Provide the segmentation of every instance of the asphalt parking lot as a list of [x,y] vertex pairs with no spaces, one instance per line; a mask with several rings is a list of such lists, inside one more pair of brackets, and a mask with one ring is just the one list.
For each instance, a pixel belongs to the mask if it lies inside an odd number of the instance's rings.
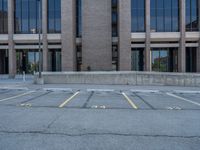
[[114,149],[122,149],[139,150],[143,149],[150,150],[200,150],[200,91],[197,89],[193,90],[183,89],[179,90],[171,88],[164,89],[157,87],[145,89],[135,87],[119,88],[113,88],[110,86],[107,88],[99,86],[88,86],[79,88],[78,84],[76,88],[53,86],[29,88],[25,87],[5,88],[0,88],[0,149],[7,150],[18,150],[25,149],[36,150],[40,149],[44,150],[67,149],[73,150],[86,149]]

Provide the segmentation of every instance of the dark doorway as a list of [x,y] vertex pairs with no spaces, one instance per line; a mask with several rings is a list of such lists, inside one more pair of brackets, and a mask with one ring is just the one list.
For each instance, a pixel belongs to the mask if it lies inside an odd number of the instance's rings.
[[197,70],[197,48],[195,47],[187,47],[186,50],[186,72],[196,72]]
[[0,50],[0,74],[8,74],[8,50]]
[[48,59],[49,63],[49,71],[56,72],[61,71],[61,50],[59,49],[50,49],[49,52],[49,61]]

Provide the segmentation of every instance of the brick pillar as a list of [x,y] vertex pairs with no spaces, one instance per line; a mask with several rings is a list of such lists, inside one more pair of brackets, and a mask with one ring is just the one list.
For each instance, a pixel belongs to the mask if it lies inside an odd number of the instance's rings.
[[48,71],[48,48],[47,33],[47,0],[42,0],[42,31],[43,47],[43,71]]
[[150,35],[151,37],[150,33],[151,35],[150,19],[151,15],[150,17],[150,0],[145,0],[145,8],[146,12],[145,10],[146,16],[145,14],[146,30],[146,37],[145,46],[145,50],[144,57],[145,55],[144,64],[145,64],[144,69],[146,71],[150,71],[152,70],[151,65],[151,42],[150,37],[151,39]]
[[180,44],[178,52],[178,71],[181,72],[186,72],[186,52],[185,41],[186,43],[185,38],[185,28],[186,30],[185,23],[185,15],[186,11],[185,8],[186,10],[185,5],[185,0],[179,0],[180,10],[179,8],[180,12],[180,37],[181,35],[180,40]]
[[14,1],[12,0],[8,0],[8,39],[9,55],[9,76],[10,78],[14,78],[16,73],[16,52],[14,48],[13,33],[14,35]]
[[82,16],[83,20],[82,35],[82,59],[83,61],[82,70],[88,70],[88,66],[93,71],[108,71],[112,70],[112,41],[111,34],[112,36],[111,19],[111,1],[109,0],[82,0]]
[[75,0],[61,0],[61,17],[62,35],[61,33],[62,41],[62,71],[75,71],[76,69],[76,53],[75,38],[76,40],[75,31],[76,28],[75,23]]
[[131,0],[118,0],[118,14],[119,18],[118,22],[119,30],[119,44],[118,48],[119,52],[118,57],[119,55],[119,70],[122,71],[130,71],[131,69]]

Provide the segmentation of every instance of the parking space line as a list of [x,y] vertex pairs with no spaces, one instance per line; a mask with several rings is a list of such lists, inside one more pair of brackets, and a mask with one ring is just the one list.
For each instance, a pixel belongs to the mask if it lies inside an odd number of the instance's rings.
[[168,95],[181,100],[194,104],[200,106],[200,103],[195,102],[184,98],[171,93],[165,93]]
[[5,98],[6,99],[1,99],[0,102],[1,102],[13,99],[18,98],[23,96],[28,95],[36,91],[31,91],[21,94],[11,97]]
[[36,99],[44,96],[49,94],[50,93],[52,92],[50,91],[39,95],[35,97],[33,97],[24,101],[21,102],[21,104],[22,104],[32,101]]
[[157,90],[132,90],[134,89],[130,90],[131,92],[138,93],[159,93],[161,91]]
[[94,94],[94,91],[92,91],[86,101],[82,107],[83,108],[87,108],[87,106],[90,100]]
[[87,89],[87,92],[114,92],[114,89]]
[[136,93],[134,92],[132,93],[147,105],[147,106],[154,110],[155,110],[155,108],[143,98]]
[[63,107],[69,102],[76,96],[80,93],[79,91],[77,92],[69,98],[66,100],[60,105],[59,104],[59,108],[62,108]]
[[138,108],[130,98],[123,92],[122,93],[122,94],[128,102],[134,109],[138,109]]

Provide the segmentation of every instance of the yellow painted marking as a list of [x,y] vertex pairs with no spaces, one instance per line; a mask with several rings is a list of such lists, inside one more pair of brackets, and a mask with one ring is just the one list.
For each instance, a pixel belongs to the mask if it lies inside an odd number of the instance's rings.
[[124,93],[122,93],[122,94],[128,102],[134,109],[138,109],[138,108],[130,98]]
[[36,91],[30,91],[22,94],[20,94],[12,97],[4,98],[6,99],[1,99],[0,102],[1,102],[13,99],[27,95],[31,94],[32,93]]
[[64,107],[67,103],[71,101],[74,97],[78,95],[80,92],[76,92],[76,93],[62,103],[59,107],[60,108]]

